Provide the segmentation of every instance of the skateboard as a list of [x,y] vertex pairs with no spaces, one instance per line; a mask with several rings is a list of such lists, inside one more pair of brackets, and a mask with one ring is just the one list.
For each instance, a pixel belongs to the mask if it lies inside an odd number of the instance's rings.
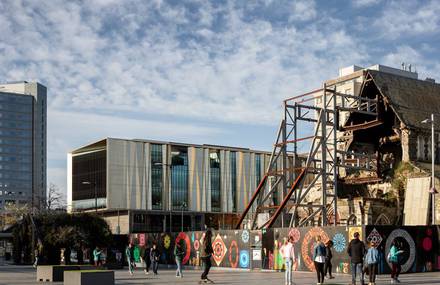
[[214,284],[215,282],[210,279],[206,278],[208,279],[202,280],[200,280],[198,284],[206,284],[207,283]]

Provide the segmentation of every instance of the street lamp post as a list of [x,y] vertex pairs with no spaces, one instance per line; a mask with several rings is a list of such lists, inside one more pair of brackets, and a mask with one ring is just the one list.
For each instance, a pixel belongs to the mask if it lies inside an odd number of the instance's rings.
[[84,185],[94,185],[94,191],[95,207],[95,212],[97,213],[98,206],[97,205],[97,186],[96,182],[84,181],[81,183]]
[[423,120],[422,123],[431,123],[431,163],[432,171],[431,176],[432,174],[431,181],[431,186],[430,190],[432,207],[431,216],[432,221],[432,225],[435,225],[435,196],[436,192],[435,185],[435,140],[434,119],[434,114],[431,114],[431,118]]
[[185,207],[186,209],[186,204],[184,201],[181,206],[181,232],[185,231],[184,230],[183,221],[183,215]]

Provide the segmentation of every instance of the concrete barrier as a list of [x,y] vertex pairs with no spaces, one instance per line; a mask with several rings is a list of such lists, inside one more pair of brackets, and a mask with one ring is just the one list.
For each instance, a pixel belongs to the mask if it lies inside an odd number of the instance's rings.
[[68,270],[72,271],[73,270],[93,270],[94,268],[93,266],[83,265],[80,266],[76,265],[39,265],[41,266],[37,266],[37,281],[42,282],[56,282],[63,281],[64,275],[64,271]]
[[64,285],[98,285],[96,284],[103,285],[115,285],[114,276],[114,271],[106,270],[76,270],[74,271],[64,271]]

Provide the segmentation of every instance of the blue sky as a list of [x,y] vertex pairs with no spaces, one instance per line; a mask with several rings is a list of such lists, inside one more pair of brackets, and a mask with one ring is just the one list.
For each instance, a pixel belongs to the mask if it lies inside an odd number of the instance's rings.
[[283,99],[319,87],[323,80],[336,77],[338,68],[354,64],[365,66],[379,63],[400,68],[401,61],[415,65],[422,79],[427,76],[436,78],[440,72],[440,4],[436,1],[333,0],[323,1],[232,1],[224,0],[208,1],[194,0],[188,1],[142,0],[34,1],[8,0],[0,2],[0,81],[35,80],[48,86],[48,182],[53,182],[64,190],[66,186],[66,152],[104,137],[138,138],[240,146],[270,151],[281,116]]

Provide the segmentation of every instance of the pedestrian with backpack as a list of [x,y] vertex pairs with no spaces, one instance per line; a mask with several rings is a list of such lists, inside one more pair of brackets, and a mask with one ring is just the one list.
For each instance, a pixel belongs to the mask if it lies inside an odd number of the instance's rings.
[[369,285],[375,285],[376,277],[378,271],[379,253],[377,246],[374,242],[370,242],[370,246],[367,252],[365,259],[368,267],[369,277]]
[[398,278],[401,271],[401,267],[400,263],[401,255],[403,254],[403,250],[399,250],[399,244],[396,238],[392,242],[391,247],[389,253],[387,257],[388,260],[391,264],[392,269],[391,276],[391,282],[392,284],[396,283],[400,283],[400,281]]
[[201,253],[200,255],[202,263],[203,272],[201,276],[201,279],[199,283],[203,283],[212,282],[208,277],[209,271],[211,267],[211,257],[213,253],[212,242],[212,231],[208,229],[206,232],[204,237],[202,241]]
[[317,275],[317,281],[318,279],[317,285],[320,285],[324,283],[324,275],[325,275],[324,271],[326,252],[326,248],[324,244],[321,240],[321,235],[320,237],[319,235],[315,237],[315,242],[313,258],[314,263]]

